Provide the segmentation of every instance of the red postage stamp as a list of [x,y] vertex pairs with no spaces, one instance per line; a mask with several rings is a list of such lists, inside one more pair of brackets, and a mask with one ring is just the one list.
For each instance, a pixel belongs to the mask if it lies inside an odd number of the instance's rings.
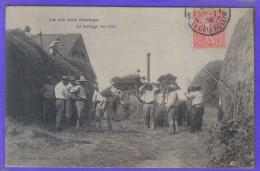
[[230,9],[228,8],[186,8],[185,11],[185,17],[188,18],[188,24],[193,31],[193,48],[225,48],[226,44],[225,33],[225,29],[230,19]]
[[215,35],[210,36],[206,36],[199,34],[195,32],[193,32],[193,48],[225,48],[226,46],[225,31],[224,31],[220,33]]

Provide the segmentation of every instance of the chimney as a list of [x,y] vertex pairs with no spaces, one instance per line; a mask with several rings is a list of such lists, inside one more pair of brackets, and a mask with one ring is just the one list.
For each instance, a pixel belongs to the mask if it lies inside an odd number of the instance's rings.
[[148,53],[147,54],[147,78],[149,82],[150,80],[150,55],[152,54]]

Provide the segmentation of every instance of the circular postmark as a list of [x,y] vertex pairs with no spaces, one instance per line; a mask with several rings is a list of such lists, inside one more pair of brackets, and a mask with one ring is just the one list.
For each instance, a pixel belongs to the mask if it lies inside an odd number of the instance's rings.
[[226,27],[230,20],[231,15],[231,11],[230,8],[185,8],[185,16],[188,20],[188,24],[193,31],[197,33],[202,35],[209,36],[215,35],[223,31]]

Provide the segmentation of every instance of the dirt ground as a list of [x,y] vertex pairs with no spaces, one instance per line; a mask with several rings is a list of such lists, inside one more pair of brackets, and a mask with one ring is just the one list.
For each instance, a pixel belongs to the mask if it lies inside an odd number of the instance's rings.
[[[177,168],[204,167],[205,159],[206,146],[204,141],[206,140],[208,135],[207,131],[209,127],[215,124],[217,119],[215,109],[209,109],[204,115],[203,131],[195,134],[191,134],[186,126],[180,127],[180,132],[173,135],[169,135],[166,128],[159,127],[154,130],[143,128],[142,116],[137,116],[117,122],[113,122],[113,132],[97,132],[94,126],[94,122],[90,123],[88,127],[89,131],[87,133],[82,130],[66,126],[61,132],[55,132],[53,124],[44,125],[40,123],[31,124],[26,126],[11,119],[6,117],[6,134],[5,145],[6,149],[5,153],[6,157],[5,162],[7,166],[27,166],[50,167],[148,167]],[[102,120],[102,124],[104,131],[106,128],[106,122]]]

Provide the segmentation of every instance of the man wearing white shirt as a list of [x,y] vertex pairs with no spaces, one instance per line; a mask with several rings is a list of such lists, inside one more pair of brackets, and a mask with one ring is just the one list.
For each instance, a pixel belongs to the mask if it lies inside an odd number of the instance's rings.
[[65,117],[66,107],[66,101],[68,94],[67,87],[66,87],[68,83],[68,79],[70,79],[66,76],[62,76],[62,80],[56,85],[54,89],[55,93],[56,101],[56,113],[57,111],[56,118],[56,129],[58,132],[61,128],[61,122],[64,121]]
[[163,90],[158,90],[155,92],[156,96],[156,105],[155,109],[156,107],[155,118],[155,126],[161,126],[165,125],[165,111],[164,113],[165,109],[165,94]]
[[177,120],[178,112],[177,114],[178,106],[178,95],[176,91],[178,88],[179,87],[173,85],[167,88],[168,93],[166,95],[166,99],[165,97],[166,104],[165,106],[168,117],[168,122],[169,128],[168,132],[170,133],[174,133],[178,132],[178,125]]
[[[66,122],[69,121],[71,125],[75,126],[77,118],[76,116],[77,112],[76,105],[75,106],[76,100],[76,96],[72,94],[68,93],[68,96],[66,102],[66,112],[65,119],[66,117]],[[74,77],[75,76],[70,76],[69,79],[68,85],[65,87],[67,87],[67,91],[70,92],[71,90],[75,85],[75,81],[76,81]]]
[[145,102],[144,107],[143,105],[144,119],[144,124],[145,128],[149,128],[154,129],[154,122],[155,106],[155,102],[154,104],[155,98],[155,94],[154,92],[158,89],[155,86],[150,83],[148,83],[141,87],[140,87],[139,91],[143,91],[145,88],[145,91],[142,97],[141,96],[141,100]]
[[193,119],[191,127],[191,133],[194,133],[196,131],[200,131],[202,130],[202,126],[204,110],[202,94],[198,91],[202,88],[201,87],[197,85],[192,87],[192,92],[191,92],[186,95],[188,99],[192,100],[192,107]]

